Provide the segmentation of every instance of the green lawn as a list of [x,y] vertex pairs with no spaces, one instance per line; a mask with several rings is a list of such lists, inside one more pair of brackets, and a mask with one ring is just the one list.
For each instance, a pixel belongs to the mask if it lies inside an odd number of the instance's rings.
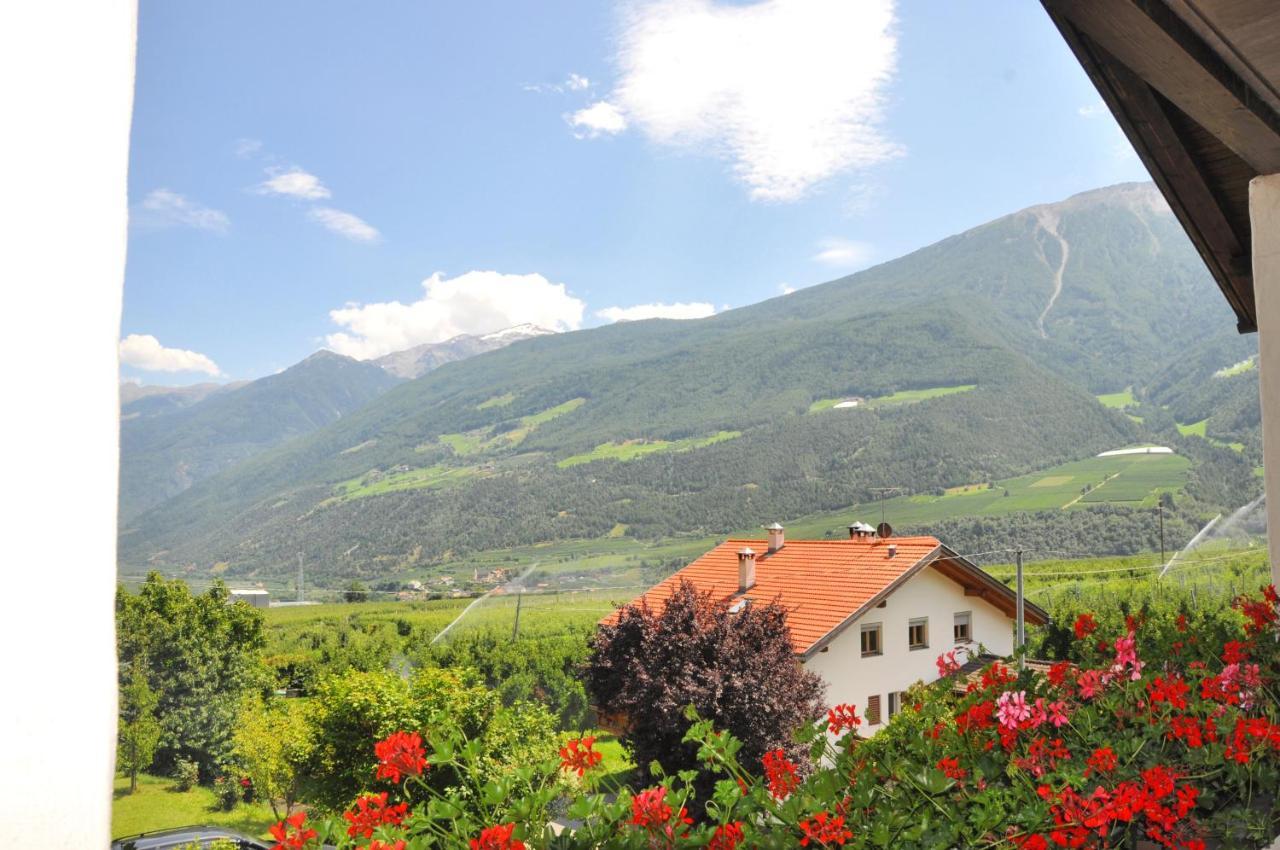
[[1098,395],[1097,398],[1100,403],[1107,407],[1122,410],[1131,407],[1137,406],[1137,401],[1133,396],[1131,387],[1119,392]]
[[116,777],[112,810],[112,837],[118,838],[155,830],[201,824],[224,826],[251,835],[265,837],[269,826],[276,821],[268,805],[262,803],[242,804],[228,812],[216,808],[213,790],[205,787],[197,787],[187,792],[172,791],[173,779],[141,774],[137,792],[128,794],[129,782],[128,777]]
[[738,431],[721,431],[708,437],[686,438],[672,441],[662,440],[631,440],[620,442],[610,442],[597,445],[592,451],[568,457],[558,461],[557,467],[564,468],[599,460],[627,461],[655,453],[688,451],[739,437],[742,433]]

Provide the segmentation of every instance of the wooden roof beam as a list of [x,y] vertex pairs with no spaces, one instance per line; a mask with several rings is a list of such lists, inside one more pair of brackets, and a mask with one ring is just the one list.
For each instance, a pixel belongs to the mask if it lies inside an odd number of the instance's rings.
[[1046,10],[1114,116],[1197,249],[1236,314],[1240,333],[1257,331],[1250,257],[1251,233],[1236,233],[1193,154],[1188,150],[1159,97],[1144,80],[1075,27],[1067,15],[1057,11],[1058,0],[1043,0]]
[[1202,38],[1160,0],[1042,0],[1053,16],[1065,19],[1226,145],[1259,173],[1280,173],[1280,117]]

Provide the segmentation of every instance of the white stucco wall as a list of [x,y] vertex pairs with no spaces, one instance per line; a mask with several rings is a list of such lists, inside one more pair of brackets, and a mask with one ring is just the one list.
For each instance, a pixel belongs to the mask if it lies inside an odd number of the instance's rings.
[[[807,668],[820,674],[827,683],[827,704],[853,703],[862,717],[870,695],[880,694],[881,703],[881,724],[877,726],[863,725],[860,731],[865,735],[877,731],[888,719],[889,693],[903,690],[918,681],[930,682],[937,678],[936,658],[954,647],[953,634],[954,614],[967,611],[971,613],[972,650],[976,652],[979,644],[995,654],[1008,655],[1013,652],[1013,620],[988,603],[976,597],[966,597],[962,587],[931,568],[925,568],[887,598],[885,607],[872,609],[850,625],[830,644],[828,652],[819,652],[806,663]],[[882,623],[883,651],[881,655],[862,658],[861,653],[861,624]],[[909,650],[908,632],[909,620],[928,617],[928,648]]]

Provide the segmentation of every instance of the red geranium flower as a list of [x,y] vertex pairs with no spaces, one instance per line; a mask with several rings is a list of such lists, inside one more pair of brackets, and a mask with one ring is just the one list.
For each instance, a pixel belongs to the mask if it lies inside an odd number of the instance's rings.
[[959,766],[959,760],[953,757],[944,757],[938,761],[936,767],[944,773],[947,777],[957,781],[962,781],[967,775],[967,770]]
[[1095,750],[1087,760],[1088,767],[1085,773],[1087,777],[1091,772],[1106,773],[1115,769],[1118,763],[1117,757],[1111,747],[1102,747]]
[[497,825],[483,829],[478,838],[470,839],[469,844],[470,850],[526,850],[526,846],[522,841],[512,838],[512,834],[515,828],[514,822],[503,825]]
[[861,724],[862,720],[856,715],[856,706],[852,704],[840,704],[828,710],[828,723],[830,732],[835,735],[839,735],[846,730],[852,730]]
[[419,776],[428,767],[421,736],[417,732],[409,733],[398,731],[375,744],[375,753],[379,761],[375,775],[376,779],[387,779],[393,783],[399,783],[403,775]]
[[844,817],[839,815],[833,816],[826,812],[819,812],[811,818],[800,822],[799,826],[804,835],[800,842],[800,846],[808,846],[812,841],[822,846],[840,846],[853,837],[851,831],[844,827]]
[[408,804],[404,803],[387,807],[388,795],[385,791],[376,795],[370,794],[356,799],[355,810],[344,812],[344,818],[349,821],[348,835],[352,838],[360,834],[369,839],[377,827],[384,824],[401,825],[407,814]]
[[283,821],[272,826],[269,830],[271,836],[277,841],[272,850],[297,850],[306,846],[308,842],[317,837],[317,832],[313,829],[301,829],[306,820],[306,811],[299,811],[288,817]]
[[560,750],[561,769],[576,772],[580,778],[585,772],[600,763],[603,758],[602,754],[593,750],[595,738],[590,735],[582,738],[569,740]]
[[[673,809],[665,801],[667,787],[660,786],[637,793],[632,799],[632,816],[630,823],[652,832],[660,830],[670,837],[674,834],[671,824]],[[685,808],[681,808],[675,820],[678,824],[687,825],[692,823]]]
[[1082,613],[1077,618],[1073,626],[1076,637],[1081,640],[1085,639],[1097,629],[1097,625],[1096,621],[1091,613]]
[[735,850],[744,839],[744,834],[742,829],[741,822],[730,822],[730,823],[718,826],[707,846],[707,850]]
[[406,846],[406,842],[402,839],[391,843],[386,843],[374,838],[365,850],[405,850]]
[[789,760],[782,749],[765,752],[762,761],[769,789],[774,798],[780,800],[786,797],[799,786],[800,782],[797,765]]

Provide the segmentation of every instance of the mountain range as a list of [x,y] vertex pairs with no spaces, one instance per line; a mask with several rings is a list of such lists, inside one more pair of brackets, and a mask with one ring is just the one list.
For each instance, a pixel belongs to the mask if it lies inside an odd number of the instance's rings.
[[[1191,508],[1209,509],[1243,497],[1228,482],[1252,478],[1250,457],[1257,442],[1256,391],[1243,364],[1257,351],[1253,338],[1237,336],[1227,308],[1182,230],[1150,184],[1126,184],[1023,210],[849,277],[696,321],[647,320],[560,334],[521,330],[511,345],[454,359],[429,345],[366,364],[322,353],[276,377],[210,396],[173,413],[125,422],[124,459],[134,471],[122,489],[121,566],[212,568],[231,576],[280,576],[303,554],[321,577],[379,576],[442,565],[462,553],[533,543],[621,534],[649,540],[675,534],[719,534],[767,521],[847,508],[889,485],[917,493],[1019,475],[1137,441],[1180,438],[1176,423],[1206,420],[1205,435],[1241,449],[1195,448],[1223,485],[1190,487]],[[1131,390],[1134,410],[1108,410],[1094,396]],[[491,340],[472,337],[450,352],[475,351]],[[324,404],[299,404],[297,382]],[[259,416],[278,403],[296,416]],[[215,442],[216,459],[201,453]]]

